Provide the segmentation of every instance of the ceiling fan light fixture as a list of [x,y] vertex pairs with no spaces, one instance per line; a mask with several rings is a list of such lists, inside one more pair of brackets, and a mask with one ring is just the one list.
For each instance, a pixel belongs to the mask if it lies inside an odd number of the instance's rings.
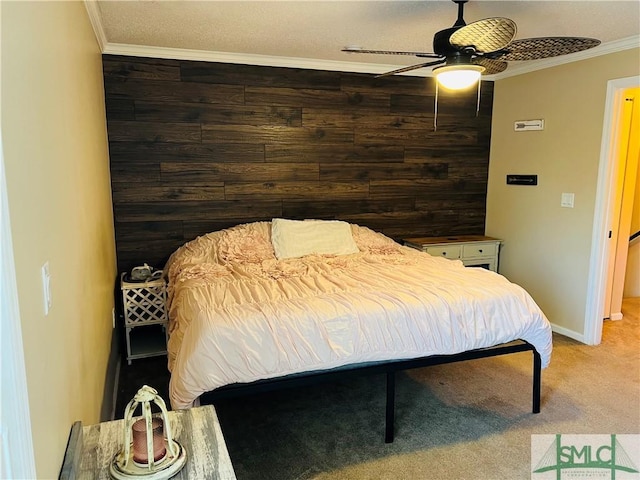
[[485,67],[479,65],[467,64],[460,64],[456,65],[447,65],[433,69],[433,73],[438,83],[445,88],[453,90],[460,90],[468,88],[475,84],[480,79],[481,75],[485,70]]

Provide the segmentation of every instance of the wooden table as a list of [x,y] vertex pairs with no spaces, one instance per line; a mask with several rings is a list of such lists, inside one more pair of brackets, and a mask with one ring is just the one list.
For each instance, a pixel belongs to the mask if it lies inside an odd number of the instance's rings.
[[[214,407],[208,405],[189,409],[168,412],[168,418],[172,428],[173,436],[186,450],[187,458],[185,466],[172,478],[179,480],[237,480]],[[60,476],[60,480],[87,479],[110,480],[109,467],[115,456],[122,447],[123,424],[124,420],[117,420],[83,427],[79,421],[74,424],[71,434]]]

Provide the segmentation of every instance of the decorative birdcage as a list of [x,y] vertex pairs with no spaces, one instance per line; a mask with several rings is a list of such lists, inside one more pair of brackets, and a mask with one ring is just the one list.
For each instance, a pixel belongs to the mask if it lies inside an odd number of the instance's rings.
[[[186,451],[173,437],[165,403],[156,390],[145,384],[137,393],[125,408],[123,435],[123,448],[114,458],[110,468],[110,473],[113,478],[120,480],[140,479],[153,480],[163,480],[171,477],[181,470],[186,461]],[[152,402],[159,408],[160,414],[152,414],[151,404]],[[141,408],[141,417],[134,418],[134,414],[139,404]]]

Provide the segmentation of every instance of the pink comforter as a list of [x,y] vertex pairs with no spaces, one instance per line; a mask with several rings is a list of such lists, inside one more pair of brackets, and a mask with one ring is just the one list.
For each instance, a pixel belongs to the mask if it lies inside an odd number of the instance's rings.
[[352,234],[361,253],[341,256],[317,255],[278,261],[271,246],[269,222],[256,222],[209,234],[191,241],[174,253],[165,268],[169,283],[170,338],[169,342],[170,398],[173,409],[188,408],[203,393],[228,384],[252,381],[307,371],[327,369],[355,363],[456,353],[521,339],[531,343],[541,355],[543,368],[549,363],[552,347],[550,324],[526,291],[496,273],[478,268],[465,268],[461,262],[435,257],[397,244],[388,238],[363,227],[352,225]]

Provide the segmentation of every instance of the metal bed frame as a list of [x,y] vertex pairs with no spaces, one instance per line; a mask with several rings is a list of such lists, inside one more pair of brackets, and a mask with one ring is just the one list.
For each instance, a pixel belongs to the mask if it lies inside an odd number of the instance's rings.
[[394,439],[395,401],[395,373],[404,370],[497,356],[528,351],[533,352],[532,407],[532,414],[540,413],[541,381],[541,357],[532,345],[524,341],[520,340],[505,344],[448,355],[436,355],[412,359],[387,361],[330,370],[308,372],[247,383],[240,383],[224,386],[212,391],[204,393],[200,398],[201,404],[207,404],[214,403],[218,400],[266,392],[279,389],[290,388],[343,379],[357,375],[375,374],[386,373],[386,404],[385,427],[385,443],[392,443]]

